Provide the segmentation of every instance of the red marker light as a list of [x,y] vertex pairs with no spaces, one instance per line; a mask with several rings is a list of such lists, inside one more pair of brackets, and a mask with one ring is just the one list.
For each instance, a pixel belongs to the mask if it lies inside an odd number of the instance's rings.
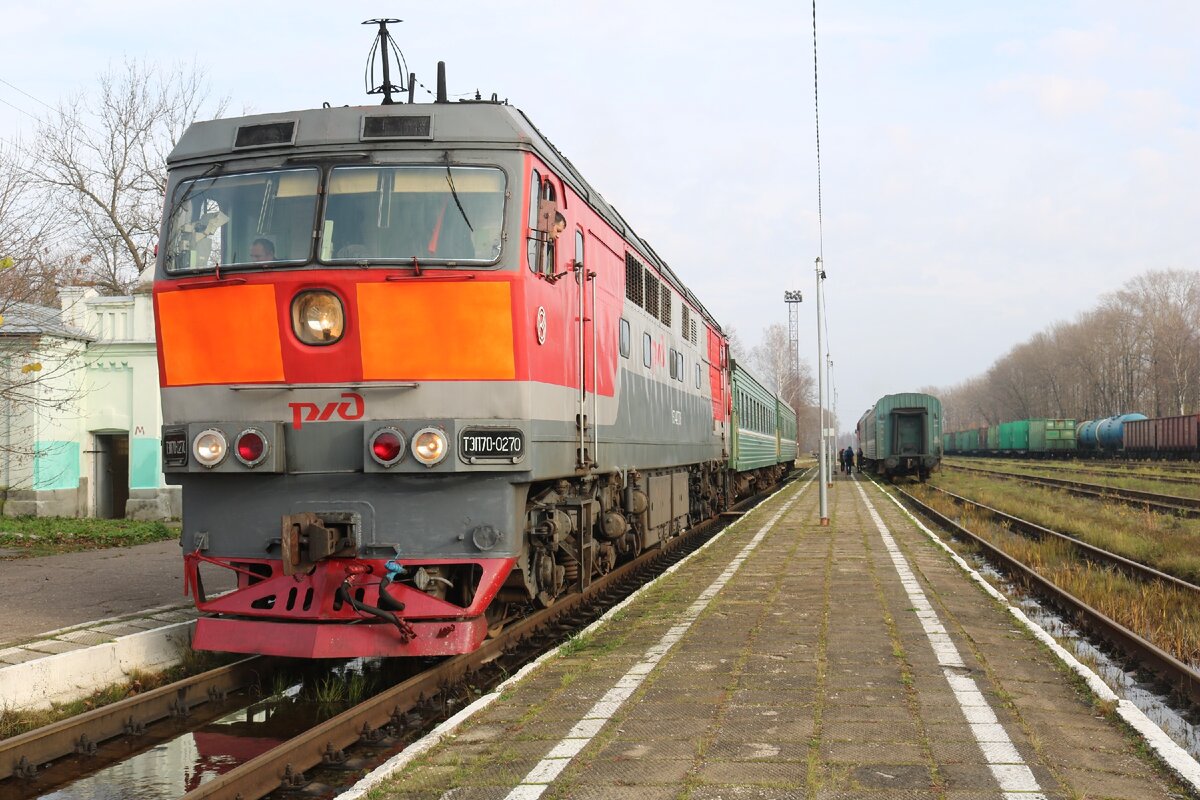
[[399,461],[404,454],[405,442],[399,432],[393,429],[382,429],[374,434],[370,443],[370,451],[372,456],[376,461],[384,466],[391,466]]
[[267,443],[263,435],[257,431],[252,429],[241,432],[235,444],[235,452],[239,460],[247,466],[254,467],[264,459],[267,449]]

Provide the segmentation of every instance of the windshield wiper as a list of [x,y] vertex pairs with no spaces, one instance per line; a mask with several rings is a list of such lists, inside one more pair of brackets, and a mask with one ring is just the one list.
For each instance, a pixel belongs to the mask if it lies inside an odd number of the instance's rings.
[[474,229],[469,220],[457,193],[453,180],[450,162],[450,155],[448,151],[444,151],[444,160],[446,168],[446,177],[454,200],[459,211],[471,232],[473,233]]

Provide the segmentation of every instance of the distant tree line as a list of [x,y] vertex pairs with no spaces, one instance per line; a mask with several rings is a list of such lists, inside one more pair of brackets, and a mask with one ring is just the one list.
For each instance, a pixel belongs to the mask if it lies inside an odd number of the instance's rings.
[[1200,412],[1200,270],[1167,270],[1145,273],[1102,298],[1098,307],[1079,315],[1074,322],[1059,322],[1015,347],[981,375],[949,388],[927,390],[942,398],[945,430],[952,431],[1024,418],[1073,418],[1079,421],[1138,411],[1154,418]]

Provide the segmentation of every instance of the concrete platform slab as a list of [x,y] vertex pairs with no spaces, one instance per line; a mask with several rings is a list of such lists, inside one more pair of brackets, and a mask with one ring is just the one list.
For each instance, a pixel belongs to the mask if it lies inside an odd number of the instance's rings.
[[[361,796],[373,784],[378,797],[618,798],[834,798],[977,800],[1100,797],[1174,798],[1187,788],[1140,754],[1140,745],[1115,726],[1070,680],[1044,646],[1020,628],[1010,611],[969,579],[955,562],[875,487],[841,479],[830,492],[833,525],[819,526],[815,492],[794,484],[752,512],[670,575],[643,590],[614,623],[601,625],[573,644],[571,658],[546,658],[527,680],[508,686],[458,729],[456,737],[400,760],[344,797]],[[521,748],[504,756],[502,748],[478,746],[499,738]],[[1074,767],[1111,754],[1104,771]]]

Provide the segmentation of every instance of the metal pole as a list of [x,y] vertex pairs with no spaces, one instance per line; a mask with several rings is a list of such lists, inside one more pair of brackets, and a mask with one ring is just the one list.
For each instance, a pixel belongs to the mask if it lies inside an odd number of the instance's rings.
[[[836,441],[837,432],[836,427],[836,390],[833,383],[832,376],[833,361],[827,355],[826,366],[827,370],[826,383],[827,387],[826,396],[829,401],[829,422],[828,433],[830,445],[830,451],[833,455],[833,459],[840,464],[841,454]],[[828,485],[832,488],[832,479]]]
[[[827,486],[830,479],[827,453],[825,409],[826,399],[825,370],[818,368],[819,397],[819,438],[820,442],[819,465],[819,509],[821,526],[829,526],[828,499]],[[823,338],[822,286],[824,276],[821,258],[817,256],[815,265],[816,271],[817,338],[818,360],[819,365],[825,361]]]

